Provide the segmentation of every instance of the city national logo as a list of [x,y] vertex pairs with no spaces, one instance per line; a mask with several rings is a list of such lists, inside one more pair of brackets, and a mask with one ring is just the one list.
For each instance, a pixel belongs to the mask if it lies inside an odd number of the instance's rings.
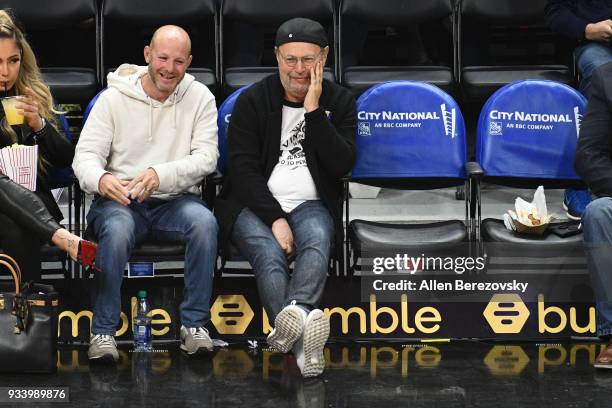
[[502,135],[502,122],[492,121],[490,122],[489,123],[489,135],[493,136],[497,136]]
[[254,312],[243,295],[219,295],[216,299],[211,308],[211,320],[216,329],[219,334],[243,334],[248,327],[254,316]]
[[576,130],[576,133],[577,137],[579,136],[580,128],[583,115],[581,114],[578,106],[575,106],[573,110],[574,114]]
[[456,111],[453,107],[451,110],[447,110],[445,103],[440,105],[441,110],[444,127],[446,137],[447,136],[451,136],[453,139],[456,135]]
[[483,313],[484,316],[494,333],[501,334],[515,334],[520,332],[527,321],[529,317],[530,313],[522,300],[518,294],[497,294],[492,297]]
[[358,125],[358,134],[361,136],[371,136],[371,133],[370,122],[359,122]]

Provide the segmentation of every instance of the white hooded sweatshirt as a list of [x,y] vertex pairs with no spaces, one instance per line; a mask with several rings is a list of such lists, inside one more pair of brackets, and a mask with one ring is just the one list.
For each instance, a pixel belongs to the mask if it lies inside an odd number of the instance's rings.
[[124,64],[108,75],[108,88],[98,98],[82,130],[76,149],[73,168],[83,190],[91,194],[98,193],[99,179],[108,172],[122,180],[131,180],[149,167],[156,171],[160,182],[158,190],[153,193],[153,198],[170,199],[185,192],[200,194],[199,185],[204,177],[215,170],[218,157],[217,130],[217,111],[214,97],[206,86],[194,80],[193,76],[186,74],[173,93],[162,103],[149,97],[138,82],[147,71],[147,67]]

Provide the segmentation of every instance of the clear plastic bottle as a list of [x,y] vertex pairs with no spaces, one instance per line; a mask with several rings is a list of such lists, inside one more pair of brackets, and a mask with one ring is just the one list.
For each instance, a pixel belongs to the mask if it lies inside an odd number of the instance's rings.
[[134,321],[134,333],[133,337],[134,341],[134,351],[139,352],[146,352],[152,350],[151,319],[149,314],[150,308],[147,301],[147,292],[143,290],[140,290],[137,295],[138,299],[136,317]]

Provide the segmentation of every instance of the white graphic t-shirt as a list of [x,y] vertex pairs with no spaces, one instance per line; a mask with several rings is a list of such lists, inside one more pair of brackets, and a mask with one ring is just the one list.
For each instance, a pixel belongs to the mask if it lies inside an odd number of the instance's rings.
[[305,137],[305,122],[303,106],[285,101],[282,112],[281,149],[279,160],[272,172],[267,184],[270,191],[285,212],[290,212],[299,205],[308,200],[318,200],[319,196],[313,179],[307,166],[305,154],[302,147],[302,142]]

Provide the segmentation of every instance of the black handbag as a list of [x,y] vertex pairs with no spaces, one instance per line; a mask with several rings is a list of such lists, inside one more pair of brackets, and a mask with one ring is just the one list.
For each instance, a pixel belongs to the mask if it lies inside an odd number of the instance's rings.
[[46,373],[55,372],[57,367],[57,323],[59,296],[52,286],[39,284],[33,282],[21,283],[21,271],[15,260],[6,254],[0,254],[0,271],[9,271],[12,276],[14,285],[14,291],[0,291],[0,372],[27,373]]

